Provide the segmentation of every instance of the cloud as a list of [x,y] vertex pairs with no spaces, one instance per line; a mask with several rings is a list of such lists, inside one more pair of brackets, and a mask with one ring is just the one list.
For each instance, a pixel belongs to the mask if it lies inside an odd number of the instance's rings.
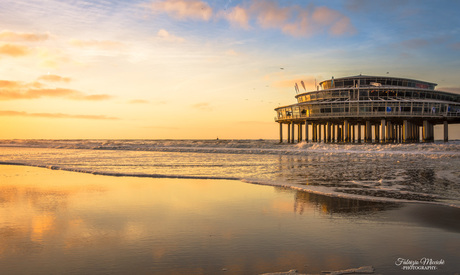
[[347,17],[341,17],[340,19],[333,24],[332,25],[329,30],[329,33],[335,36],[339,36],[347,34],[355,34],[357,31],[351,23],[350,19]]
[[335,10],[330,9],[326,7],[319,7],[314,10],[312,17],[313,21],[319,26],[324,26],[329,29],[329,33],[337,36],[342,35],[348,33],[352,34],[356,32],[355,28],[353,27],[349,18],[343,15],[339,12]]
[[292,7],[279,7],[278,4],[272,1],[260,1],[262,0],[254,2],[250,9],[251,13],[256,15],[258,24],[264,28],[276,28],[286,23],[292,14],[293,10]]
[[103,115],[75,115],[71,114],[55,113],[31,113],[20,111],[0,111],[0,116],[13,116],[34,117],[55,118],[63,118],[84,119],[105,120],[117,120],[120,118],[114,117],[110,117]]
[[48,74],[50,75],[43,75],[38,78],[38,80],[41,80],[51,82],[70,82],[71,79],[67,77],[63,77],[56,75]]
[[150,103],[148,100],[136,99],[132,100],[130,100],[129,103],[132,104],[145,104]]
[[286,34],[297,37],[306,37],[316,34],[325,32],[333,36],[340,36],[350,34],[355,34],[356,30],[349,17],[336,10],[324,6],[316,7],[313,4],[303,7],[296,5],[280,6],[278,2],[271,0],[256,0],[246,5],[238,5],[229,10],[221,11],[214,13],[211,7],[206,2],[195,0],[165,0],[152,2],[150,6],[152,12],[157,13],[163,12],[176,19],[181,20],[193,19],[197,20],[208,21],[212,18],[217,19],[226,19],[231,25],[245,29],[251,29],[250,23],[255,21],[258,26],[265,29],[278,29]]
[[189,19],[196,20],[209,21],[213,14],[213,10],[206,2],[195,0],[166,0],[162,1],[154,1],[150,6],[152,12],[165,12],[170,16],[177,19],[181,20],[185,20]]
[[235,6],[230,12],[221,12],[218,17],[222,17],[229,21],[231,25],[243,28],[244,29],[249,29],[250,25],[249,24],[250,16],[247,10],[239,6]]
[[192,108],[205,111],[212,111],[212,106],[211,108],[210,103],[202,102],[204,103],[198,103],[191,105]]
[[0,32],[0,40],[2,41],[23,42],[36,42],[43,41],[49,39],[50,35],[47,33],[40,34],[30,33],[14,32],[6,30]]
[[233,18],[229,16],[224,17],[232,23],[241,20],[240,26],[248,28],[251,17],[255,18],[258,25],[263,28],[279,29],[286,34],[296,37],[307,37],[316,34],[326,32],[333,36],[339,36],[356,33],[356,30],[348,17],[336,10],[323,6],[317,7],[310,5],[305,8],[294,5],[283,7],[276,2],[269,0],[259,0],[254,2],[251,6],[246,9],[239,7],[239,14],[249,15],[248,19],[243,16]]
[[0,46],[0,55],[5,55],[15,57],[23,56],[28,54],[29,52],[29,48],[24,46],[9,44],[5,44]]
[[157,34],[157,38],[158,38],[161,40],[174,43],[181,43],[185,41],[185,39],[177,36],[175,36],[171,34],[165,30],[164,29],[160,29]]
[[106,40],[87,40],[72,39],[69,43],[74,46],[82,48],[95,48],[105,50],[120,50],[125,48],[126,46],[124,43],[116,41]]
[[0,100],[7,100],[30,99],[35,99],[47,97],[54,98],[62,98],[76,100],[80,100],[97,101],[106,100],[112,98],[112,96],[106,94],[102,94],[88,95],[79,91],[71,89],[61,88],[48,88],[43,84],[39,82],[25,83],[17,81],[0,80]]

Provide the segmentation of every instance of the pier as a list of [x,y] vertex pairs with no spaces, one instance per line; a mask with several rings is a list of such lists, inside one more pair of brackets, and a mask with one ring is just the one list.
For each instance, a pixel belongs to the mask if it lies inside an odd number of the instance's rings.
[[442,125],[444,142],[448,142],[449,124],[460,123],[460,95],[452,93],[434,90],[437,84],[423,81],[402,78],[370,76],[357,76],[326,80],[319,83],[317,90],[296,94],[297,103],[276,108],[275,121],[279,123],[279,133],[280,143],[284,141],[284,132],[288,143],[303,142],[346,143],[399,143],[434,142],[434,125]]

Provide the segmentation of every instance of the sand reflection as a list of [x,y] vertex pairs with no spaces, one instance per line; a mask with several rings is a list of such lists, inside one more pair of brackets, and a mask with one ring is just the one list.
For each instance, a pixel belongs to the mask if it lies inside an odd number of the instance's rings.
[[[331,198],[288,189],[248,184],[236,181],[214,180],[181,180],[99,176],[21,166],[0,166],[0,272],[9,273],[58,274],[72,272],[80,274],[108,273],[113,274],[139,273],[162,274],[217,274],[226,270],[226,274],[254,274],[295,268],[302,272],[317,272],[383,262],[393,264],[395,251],[403,256],[431,250],[431,257],[442,255],[447,261],[459,243],[450,241],[450,233],[443,233],[441,225],[434,233],[416,229],[419,225],[438,226],[420,219],[406,220],[407,216],[430,210],[438,216],[446,211],[403,207],[400,205]],[[437,243],[445,245],[449,254],[445,255],[432,247]],[[451,229],[455,222],[449,221],[445,227]],[[425,238],[432,242],[425,246]],[[395,211],[396,215],[385,215]]]

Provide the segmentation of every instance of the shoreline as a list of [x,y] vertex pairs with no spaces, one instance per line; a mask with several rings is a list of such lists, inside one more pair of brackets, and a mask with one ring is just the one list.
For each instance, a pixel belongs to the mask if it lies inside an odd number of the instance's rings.
[[0,162],[0,165],[6,165],[34,167],[62,171],[97,175],[113,177],[151,178],[153,179],[157,178],[174,179],[188,179],[195,180],[193,179],[214,180],[231,180],[238,181],[254,185],[287,188],[294,190],[301,191],[322,196],[344,199],[358,200],[371,202],[392,203],[424,204],[446,206],[460,209],[460,205],[457,205],[443,202],[433,201],[426,201],[402,199],[398,199],[375,197],[366,196],[351,194],[345,194],[338,192],[326,190],[320,186],[310,186],[298,184],[285,184],[281,183],[256,181],[233,177],[200,176],[175,175],[153,174],[118,173],[112,172],[106,172],[90,171],[82,169],[65,168],[54,165],[36,165],[23,163],[7,162]]

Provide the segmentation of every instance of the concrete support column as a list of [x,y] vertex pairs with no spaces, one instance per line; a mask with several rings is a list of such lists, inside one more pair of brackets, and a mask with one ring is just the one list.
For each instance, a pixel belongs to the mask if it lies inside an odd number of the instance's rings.
[[380,141],[380,125],[376,124],[374,126],[374,141],[375,143],[379,143]]
[[392,129],[391,131],[392,125],[391,127],[391,122],[387,122],[386,125],[386,131],[385,135],[384,139],[385,137],[385,142],[391,143],[391,133]]
[[408,141],[408,132],[409,134],[408,127],[408,122],[409,121],[405,120],[403,122],[403,143],[407,143]]
[[342,124],[338,124],[337,127],[337,141],[338,143],[342,141],[341,125]]
[[364,138],[366,143],[371,143],[372,141],[372,134],[371,125],[370,121],[366,121],[365,124],[365,136]]
[[448,122],[446,121],[443,122],[444,126],[444,142],[448,142]]
[[327,124],[327,142],[330,143],[331,141],[331,124],[329,121]]
[[323,142],[326,143],[327,141],[327,123],[323,124]]
[[424,120],[422,124],[422,142],[428,142],[428,121],[426,120]]
[[351,134],[352,138],[351,142],[354,143],[355,143],[356,136],[355,125],[351,125]]
[[352,140],[352,129],[353,125],[350,123],[348,123],[348,142],[351,142]]
[[299,143],[302,142],[302,125],[300,122],[298,125],[298,141]]
[[309,126],[309,123],[306,119],[305,124],[305,141],[308,142],[309,138],[309,128],[308,130]]
[[279,135],[280,139],[280,143],[284,142],[283,141],[283,133],[282,129],[283,131],[282,127],[282,123],[279,123],[280,129]]
[[334,142],[336,141],[336,125],[332,123],[331,128],[332,126],[332,134],[331,141]]
[[288,143],[291,143],[291,123],[288,123]]
[[361,143],[361,125],[359,122],[357,125],[357,131],[358,135],[357,140],[358,143]]
[[410,138],[411,142],[415,142],[415,135],[414,124],[411,122],[409,122],[411,132],[410,134]]
[[296,123],[292,122],[291,127],[291,143],[296,143],[294,142],[295,138],[294,135],[295,137],[295,124]]
[[383,119],[381,121],[381,137],[380,141],[381,143],[385,143],[387,141],[387,137],[386,135],[387,133],[385,131],[386,125],[386,121],[387,120]]
[[321,124],[318,124],[318,141],[320,144],[321,140]]
[[398,131],[398,125],[393,125],[393,141],[394,143],[397,142],[398,136],[397,129]]
[[314,123],[312,123],[312,142],[316,142],[316,132],[317,134],[316,128],[316,124]]
[[343,126],[344,135],[342,136],[344,136],[344,140],[342,141],[347,142],[348,142],[349,135],[347,134],[349,134],[348,131],[348,122],[349,121],[345,120]]

